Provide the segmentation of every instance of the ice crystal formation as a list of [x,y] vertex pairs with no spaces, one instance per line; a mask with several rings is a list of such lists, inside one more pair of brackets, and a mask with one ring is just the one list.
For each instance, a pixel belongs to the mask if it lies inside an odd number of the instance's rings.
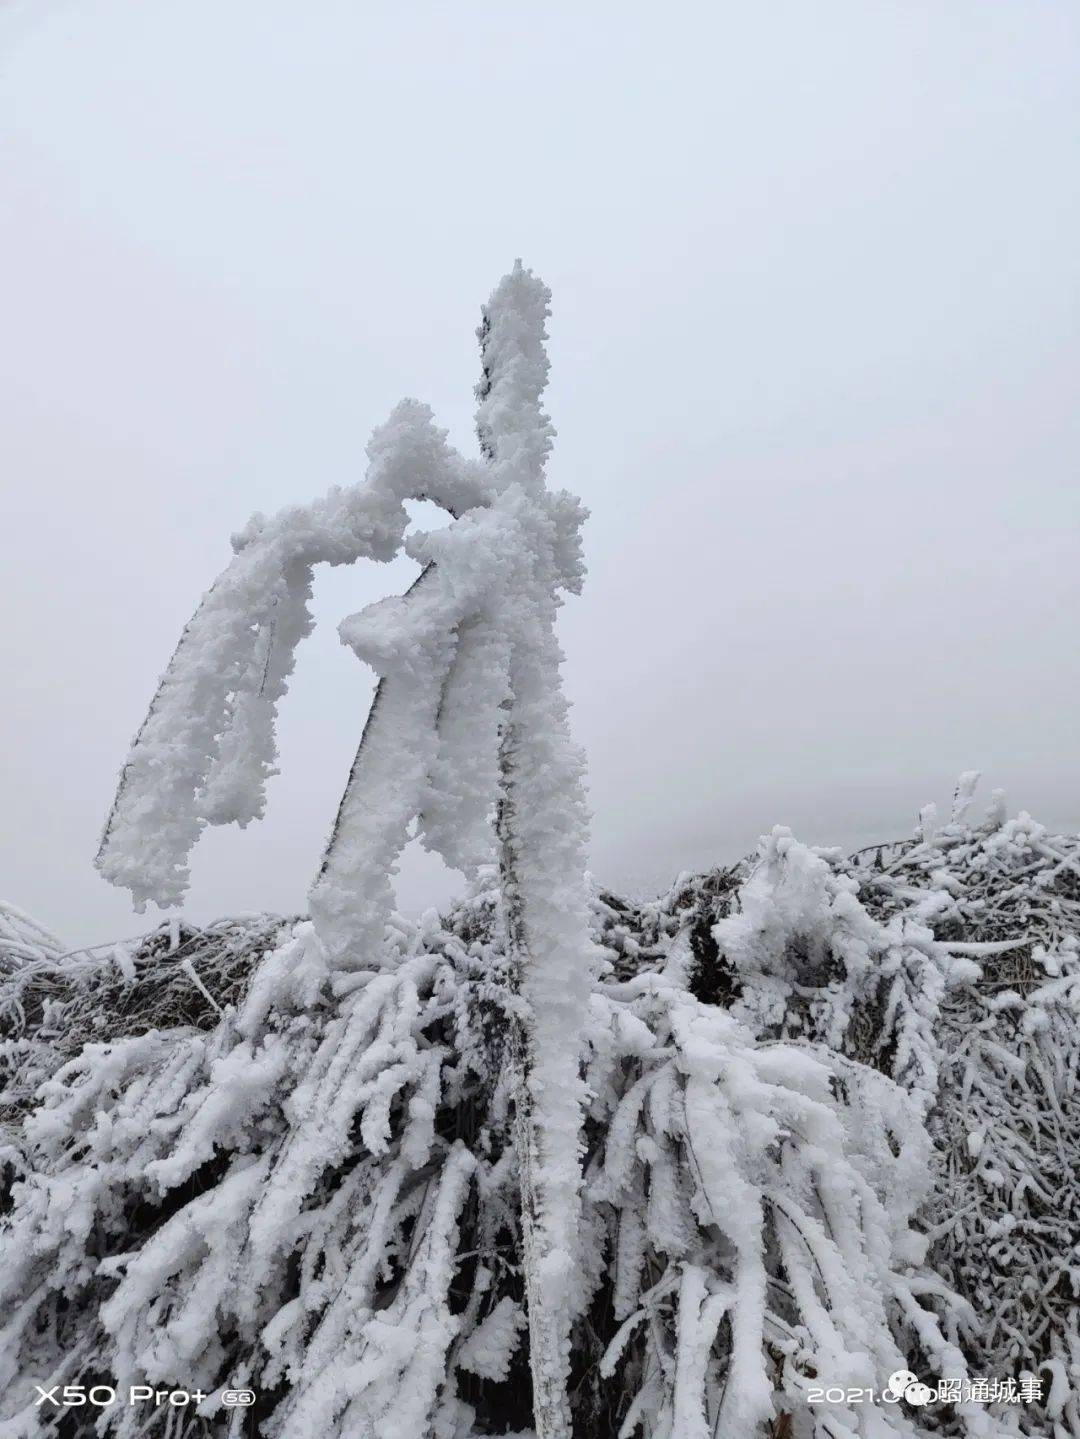
[[[976,822],[966,775],[947,824],[925,810],[915,840],[846,858],[775,829],[741,865],[681,880],[655,904],[633,905],[586,883],[582,759],[569,737],[554,624],[561,596],[582,583],[578,501],[545,485],[553,431],[544,412],[546,288],[518,265],[484,307],[477,460],[456,456],[424,406],[406,400],[371,440],[366,483],[249,525],[184,633],[125,766],[98,863],[141,904],[181,902],[189,850],[205,825],[258,819],[275,758],[272,721],[308,618],[313,566],[409,553],[422,567],[414,587],[343,622],[342,639],[379,674],[378,690],[305,916],[243,918],[199,929],[174,918],[138,943],[71,954],[16,910],[0,910],[1,1154],[7,1190],[0,1283],[0,1410],[6,1435],[264,1435],[268,1439],[607,1439],[874,1439],[926,1435],[1080,1434],[1075,1087],[1080,845],[996,804]],[[449,913],[407,920],[394,910],[393,865],[412,829],[470,881]],[[935,1381],[1012,1375],[1038,1390],[1028,1405],[962,1401],[926,1408],[865,1398],[906,1368]],[[35,1402],[35,1386],[142,1385],[206,1392],[198,1405],[61,1410]],[[432,498],[454,516],[447,529],[405,540],[407,498]],[[229,1408],[223,1393],[253,1389],[254,1409]]]

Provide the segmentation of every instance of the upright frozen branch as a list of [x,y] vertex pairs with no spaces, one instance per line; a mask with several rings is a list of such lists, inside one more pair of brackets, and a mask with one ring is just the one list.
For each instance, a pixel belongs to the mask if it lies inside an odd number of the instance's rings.
[[589,921],[585,876],[587,821],[583,784],[584,760],[570,739],[559,671],[562,656],[553,631],[560,589],[581,579],[574,543],[580,511],[546,492],[544,466],[554,431],[540,403],[548,372],[544,341],[549,291],[518,263],[492,294],[479,332],[484,360],[476,427],[494,473],[495,505],[515,513],[529,540],[506,621],[511,640],[510,688],[501,753],[500,868],[510,986],[525,1003],[511,1012],[511,1085],[516,1107],[535,1420],[539,1437],[570,1435],[568,1381],[571,1321],[581,1296],[576,1292],[580,1203],[580,1136],[585,1089],[580,1076],[582,1031],[591,983]]
[[426,845],[469,873],[492,852],[488,822],[497,811],[505,941],[508,1080],[515,1107],[535,1421],[540,1439],[569,1435],[570,1330],[577,1294],[583,1026],[591,980],[589,918],[585,881],[586,816],[582,756],[570,740],[554,627],[561,590],[578,590],[583,575],[579,531],[584,512],[574,497],[546,490],[544,468],[555,431],[540,404],[549,369],[544,344],[549,291],[518,263],[490,297],[479,332],[483,361],[477,420],[489,504],[436,534],[418,537],[408,551],[428,567],[407,597],[375,604],[342,624],[342,639],[380,674],[379,690],[310,903],[321,936],[339,967],[378,967],[392,899],[389,877],[414,819]]

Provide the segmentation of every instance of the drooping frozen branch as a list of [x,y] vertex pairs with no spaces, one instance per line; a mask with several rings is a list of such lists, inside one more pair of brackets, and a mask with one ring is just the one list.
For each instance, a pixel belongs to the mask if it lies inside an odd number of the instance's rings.
[[296,645],[310,630],[309,601],[313,566],[350,564],[361,558],[388,561],[399,551],[409,520],[403,500],[430,499],[456,514],[486,501],[482,469],[453,454],[424,404],[405,400],[370,440],[366,482],[307,505],[287,508],[269,520],[257,515],[234,540],[235,558],[210,589],[184,631],[127,758],[96,861],[105,879],[130,889],[139,910],[150,900],[164,906],[180,904],[188,884],[188,854],[206,824],[245,823],[263,814],[265,782],[275,763],[274,716],[292,670]]

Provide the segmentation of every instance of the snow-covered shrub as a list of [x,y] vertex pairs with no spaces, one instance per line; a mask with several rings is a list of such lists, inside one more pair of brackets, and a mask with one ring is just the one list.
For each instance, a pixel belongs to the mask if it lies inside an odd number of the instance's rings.
[[928,815],[915,842],[863,854],[851,868],[868,908],[892,921],[919,894],[926,922],[951,954],[970,953],[974,972],[947,989],[935,1028],[940,1056],[939,1096],[930,1121],[938,1152],[939,1172],[928,1223],[934,1241],[931,1259],[948,1284],[972,1304],[979,1321],[969,1353],[975,1372],[1003,1376],[1039,1375],[1045,1403],[1023,1412],[1032,1434],[1080,1435],[1080,838],[1052,834],[1025,813],[1008,820],[999,794],[982,823],[968,819],[975,774],[961,780],[952,820],[939,828]]
[[[446,920],[395,921],[388,942],[398,962],[336,986],[311,923],[289,923],[277,948],[263,949],[270,921],[250,921],[250,944],[222,930],[222,951],[247,956],[244,994],[213,996],[180,1027],[144,1029],[137,1000],[105,1040],[88,1042],[46,1079],[3,1156],[15,1172],[0,1283],[7,1420],[12,1434],[41,1433],[33,1386],[84,1381],[205,1389],[200,1419],[174,1410],[172,1433],[239,1433],[248,1420],[221,1407],[221,1388],[247,1384],[259,1391],[261,1433],[273,1436],[467,1436],[521,1431],[530,1426],[518,1165],[505,1049],[508,1033],[495,893],[482,888]],[[910,1223],[928,1183],[927,1142],[915,1103],[890,1079],[817,1048],[757,1040],[748,1025],[689,991],[679,927],[658,945],[664,960],[620,979],[615,945],[593,992],[586,1025],[586,1167],[574,1302],[573,1417],[577,1434],[744,1435],[788,1412],[811,1434],[913,1433],[897,1408],[806,1404],[807,1385],[824,1375],[837,1384],[878,1387],[928,1341],[941,1373],[963,1368],[925,1297],[937,1291]],[[106,1432],[134,1436],[148,1416],[123,1405],[101,1411]],[[594,902],[597,940],[610,932],[611,905]],[[154,965],[135,963],[134,988],[155,982]],[[112,956],[100,956],[99,975],[111,983]],[[964,1314],[944,1301],[945,1329]]]
[[57,958],[64,952],[64,945],[57,937],[31,917],[10,902],[0,901],[0,962],[7,972],[13,965],[43,956]]
[[822,1046],[889,1074],[910,1093],[930,1127],[935,1183],[919,1221],[931,1242],[930,1263],[969,1308],[974,1321],[953,1335],[975,1375],[1041,1381],[1043,1402],[1001,1407],[999,1419],[1034,1434],[1080,1435],[1080,1110],[1075,1101],[1080,1075],[1080,839],[1050,834],[1027,814],[1008,820],[998,793],[983,821],[969,818],[976,774],[962,776],[950,822],[940,825],[931,806],[923,811],[915,840],[870,848],[849,860],[837,850],[808,849],[781,829],[762,841],[756,860],[680,885],[667,900],[642,912],[642,925],[650,936],[669,931],[677,913],[679,944],[693,991],[723,1004],[759,1037]]
[[4,1114],[17,1115],[30,1103],[37,1086],[92,1039],[100,1043],[118,1036],[215,1022],[225,1004],[233,1003],[245,992],[254,962],[277,944],[286,922],[268,915],[226,919],[202,929],[174,919],[139,941],[116,942],[62,955],[58,946],[0,953],[4,981],[0,991],[0,1072]]
[[[1075,1142],[1069,1121],[1075,902],[1068,864],[1077,844],[998,816],[847,860],[773,832],[753,862],[680,883],[660,902],[637,908],[605,893],[592,899],[593,936],[604,957],[585,1022],[586,1158],[573,1311],[572,1416],[577,1435],[992,1433],[1075,1433],[1075,1311],[1059,1280],[1069,1272],[1074,1178],[1059,1162]],[[39,1089],[4,1157],[17,1173],[5,1238],[17,1262],[2,1276],[11,1432],[36,1433],[28,1386],[83,1376],[208,1390],[199,1425],[224,1435],[242,1422],[218,1405],[222,1386],[252,1384],[266,1435],[521,1433],[531,1425],[517,1145],[505,1049],[509,1034],[499,898],[489,874],[446,919],[393,920],[386,939],[396,963],[338,980],[310,923],[251,920],[202,934],[163,927],[134,958],[132,988],[160,985],[168,948],[199,943],[204,996],[183,1026],[147,1030],[145,1003],[104,1001],[109,1038],[73,1050]],[[1047,1379],[1043,1405],[938,1408],[807,1402],[810,1384],[879,1389],[897,1368],[936,1378],[1036,1373]],[[124,966],[111,953],[88,958],[79,994],[111,993]],[[1032,1112],[1031,1079],[1041,1069],[1053,1102]],[[117,1434],[137,1432],[130,1410],[103,1416]],[[936,1057],[938,1097],[930,1100],[925,1053]]]
[[[809,1389],[824,1378],[830,1386],[879,1388],[927,1339],[947,1372],[963,1374],[963,1360],[913,1295],[922,1292],[924,1243],[910,1225],[928,1186],[927,1140],[914,1104],[895,1084],[872,1071],[794,1044],[756,1043],[752,1031],[721,1008],[704,1004],[689,993],[676,963],[611,987],[602,998],[612,1039],[597,1048],[597,1155],[589,1171],[587,1192],[607,1228],[605,1310],[619,1326],[600,1363],[591,1397],[606,1421],[580,1432],[691,1436],[752,1434],[779,1415],[795,1416],[803,1433],[908,1433],[904,1418],[863,1404],[811,1407]],[[923,1334],[911,1333],[902,1316],[904,1303],[919,1309]],[[615,1395],[634,1395],[624,1414],[604,1387],[615,1380]]]
[[[591,900],[592,935],[603,957],[585,1023],[585,1166],[572,1333],[571,1405],[575,1434],[681,1434],[1078,1433],[1076,1263],[1077,841],[995,811],[982,825],[960,821],[850,859],[770,834],[754,861],[680,882],[661,901],[636,907],[605,891]],[[337,978],[310,923],[253,917],[198,930],[172,922],[136,944],[63,958],[39,952],[7,972],[0,994],[8,1078],[4,1128],[3,1409],[11,1434],[44,1432],[32,1385],[102,1381],[202,1388],[211,1394],[198,1419],[173,1411],[173,1433],[240,1433],[241,1420],[217,1404],[222,1386],[250,1384],[261,1393],[255,1417],[266,1435],[392,1434],[465,1436],[525,1432],[531,1424],[518,1161],[506,1051],[510,1030],[499,895],[490,872],[446,919],[392,920],[385,939],[393,964]],[[1041,1404],[926,1408],[808,1404],[809,1383],[875,1388],[905,1366],[930,1378],[1041,1376]],[[138,1412],[118,1407],[102,1417],[114,1433],[135,1434]]]
[[[924,811],[918,845],[872,867],[773,832],[755,859],[637,911],[587,888],[583,758],[570,739],[554,622],[563,596],[582,584],[579,501],[545,484],[553,431],[542,406],[548,290],[518,264],[484,308],[477,461],[455,455],[425,406],[405,400],[371,440],[366,483],[250,523],[183,635],[125,764],[97,862],[142,905],[181,901],[190,849],[205,825],[258,819],[275,759],[273,720],[304,633],[314,565],[409,554],[422,568],[413,587],[342,622],[341,639],[379,675],[376,695],[304,920],[227,922],[198,933],[174,923],[138,946],[67,958],[16,937],[0,973],[7,1089],[0,1154],[8,1191],[0,1285],[0,1413],[13,1439],[59,1419],[33,1392],[73,1383],[206,1390],[196,1409],[118,1404],[90,1417],[102,1436],[262,1433],[270,1439],[471,1439],[475,1436],[833,1439],[940,1431],[987,1436],[1016,1428],[966,1401],[928,1418],[867,1398],[907,1365],[955,1382],[980,1348],[968,1272],[990,1230],[925,1229],[934,1169],[927,1122],[948,1150],[941,1110],[959,1061],[941,1037],[989,964],[1027,939],[993,927],[1024,914],[1011,900],[990,913],[949,874],[954,839],[969,869],[999,866],[1054,845],[1027,822],[993,821],[983,841],[964,842],[966,789],[945,831]],[[1046,955],[1066,984],[996,1001],[963,1069],[966,1094],[997,1065],[1013,1082],[991,1119],[1023,1136],[992,1143],[998,1167],[980,1165],[986,1130],[965,1135],[973,1185],[1000,1182],[1029,1213],[1049,1192],[1021,1174],[1038,1150],[1036,1100],[1062,1102],[1075,1067],[1050,1068],[1035,1052],[1071,1009],[1070,849],[1046,871]],[[1055,1383],[1040,1413],[1074,1423],[1074,1334],[1064,1310],[1034,1301],[998,1327],[1014,1361],[1042,1360]],[[452,915],[410,924],[395,914],[392,875],[411,832],[475,884]],[[447,529],[405,538],[407,499],[432,498],[453,516]],[[260,1395],[253,1411],[229,1409],[223,1391],[248,1385]],[[1065,1187],[1071,1129],[1052,1123]],[[927,1265],[930,1242],[969,1301]],[[1030,1054],[1008,1049],[1014,1009]],[[62,1416],[59,1433],[85,1432],[82,1415]]]

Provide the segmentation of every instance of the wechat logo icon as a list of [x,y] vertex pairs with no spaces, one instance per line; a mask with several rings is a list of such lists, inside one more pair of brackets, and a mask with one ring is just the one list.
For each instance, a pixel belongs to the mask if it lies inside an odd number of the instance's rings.
[[936,1397],[936,1391],[920,1381],[911,1370],[898,1370],[890,1376],[885,1397],[893,1403],[902,1398],[913,1406],[919,1407],[928,1403]]

